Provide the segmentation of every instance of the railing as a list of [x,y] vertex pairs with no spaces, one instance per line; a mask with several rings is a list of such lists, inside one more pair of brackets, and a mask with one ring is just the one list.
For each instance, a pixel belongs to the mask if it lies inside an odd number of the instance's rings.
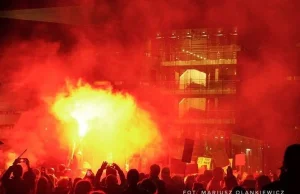
[[21,112],[17,111],[0,111],[0,126],[1,128],[9,126],[14,124],[18,121],[21,116]]
[[203,111],[199,111],[197,110],[193,111],[193,109],[186,110],[183,117],[188,118],[192,118],[196,119],[200,118],[205,119],[212,119],[219,118],[217,119],[226,118],[235,118],[236,112],[232,110],[215,110]]
[[[0,124],[0,131],[2,129],[6,130],[4,129],[13,129],[14,128],[14,124],[8,124],[4,125]],[[3,132],[5,131],[1,132],[1,133],[5,133]]]
[[187,111],[183,117],[179,119],[176,123],[181,124],[235,124],[235,118],[236,112],[234,111],[224,111],[219,110],[215,111],[199,111],[191,113],[191,111]]
[[198,94],[209,95],[213,95],[218,94],[216,95],[227,94],[236,94],[237,82],[237,81],[226,80],[214,81],[208,81],[206,84],[206,80],[189,80],[184,83],[181,83],[184,81],[161,81],[159,85],[167,91],[167,92],[175,94]]
[[189,66],[206,65],[211,65],[228,64],[237,64],[237,59],[217,59],[213,60],[209,59],[204,59],[206,60],[198,60],[180,61],[165,61],[161,62],[161,65],[164,66]]
[[1,110],[0,111],[0,115],[19,115],[23,113],[20,111],[9,111],[3,110],[5,111]]
[[185,118],[187,119],[180,119],[177,121],[174,122],[177,124],[235,124],[236,122],[234,118],[230,119],[231,118],[225,119],[189,119]]

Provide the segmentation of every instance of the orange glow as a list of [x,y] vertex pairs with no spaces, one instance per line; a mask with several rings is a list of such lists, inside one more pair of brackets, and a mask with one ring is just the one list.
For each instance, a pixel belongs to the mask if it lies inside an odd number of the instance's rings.
[[82,162],[89,162],[94,170],[100,167],[102,161],[106,161],[110,163],[114,162],[118,163],[120,167],[125,168],[125,161],[134,154],[139,153],[152,145],[159,145],[161,141],[160,135],[156,125],[151,119],[147,111],[141,109],[131,95],[122,93],[116,93],[109,89],[97,89],[87,84],[83,84],[80,82],[75,86],[68,83],[67,91],[57,95],[53,103],[50,104],[52,114],[60,121],[63,132],[62,143],[70,145],[70,151],[74,154],[78,150],[82,152]]
[[5,168],[7,168],[12,165],[16,158],[17,158],[17,154],[13,152],[8,152],[7,156],[7,160],[5,164]]

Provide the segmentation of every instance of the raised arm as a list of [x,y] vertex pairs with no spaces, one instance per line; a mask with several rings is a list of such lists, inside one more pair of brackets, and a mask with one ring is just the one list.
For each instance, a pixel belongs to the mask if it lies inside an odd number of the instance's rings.
[[8,186],[8,182],[10,178],[12,171],[13,173],[14,166],[18,165],[20,161],[19,162],[19,158],[18,158],[14,160],[13,165],[9,167],[5,173],[3,175],[1,180],[4,187]]
[[29,160],[27,158],[25,161],[26,166],[27,164],[28,171],[24,174],[23,178],[26,183],[26,185],[30,191],[33,191],[35,188],[35,182],[36,176],[31,167],[30,166]]
[[126,179],[124,174],[122,170],[118,165],[114,163],[113,166],[117,171],[118,172],[121,183],[120,186],[124,186],[126,183]]
[[101,177],[103,173],[104,169],[106,169],[108,163],[104,161],[101,166],[98,170],[95,177],[94,181],[94,185],[97,189],[98,188],[102,185],[100,183],[101,181]]
[[2,181],[2,185],[5,187],[7,187],[8,183],[10,177],[12,172],[13,172],[13,166],[10,166],[7,170],[3,175],[1,181]]
[[41,175],[46,178],[48,182],[50,185],[51,189],[54,188],[54,183],[51,179],[49,175],[46,173],[45,169],[42,169],[41,171]]

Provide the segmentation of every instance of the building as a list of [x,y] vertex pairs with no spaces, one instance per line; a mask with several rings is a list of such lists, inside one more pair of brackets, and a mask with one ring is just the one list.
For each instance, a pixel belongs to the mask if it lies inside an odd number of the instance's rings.
[[175,157],[181,157],[182,151],[182,146],[185,138],[190,138],[195,140],[193,156],[194,161],[200,156],[206,156],[210,157],[214,150],[225,148],[227,155],[232,159],[235,154],[243,152],[247,154],[248,158],[245,166],[253,165],[252,170],[261,170],[261,141],[235,135],[237,110],[236,109],[238,89],[238,58],[241,48],[238,44],[238,33],[236,28],[228,29],[189,29],[165,31],[157,33],[148,44],[148,51],[147,55],[157,60],[154,68],[156,81],[157,85],[163,88],[165,92],[177,96],[177,105],[178,119],[174,123],[174,142],[177,142],[178,149],[172,154]]
[[12,85],[5,83],[0,83],[0,135],[0,142],[1,140],[5,143],[6,141],[9,137],[15,125],[20,118],[23,111],[23,109],[21,108],[16,108],[16,101],[18,101],[18,98],[14,98],[12,101],[12,96],[17,96],[12,93],[6,91],[14,91],[12,90],[11,89]]

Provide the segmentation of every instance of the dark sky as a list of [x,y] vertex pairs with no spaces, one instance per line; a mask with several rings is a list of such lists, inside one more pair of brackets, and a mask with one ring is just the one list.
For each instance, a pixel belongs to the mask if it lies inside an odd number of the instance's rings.
[[[108,7],[107,12],[102,14],[107,15],[107,20],[103,22],[110,23],[113,19],[115,25],[121,24],[120,30],[130,33],[132,32],[144,34],[146,30],[149,31],[160,28],[214,27],[239,26],[242,41],[245,46],[250,48],[256,48],[265,43],[272,44],[279,47],[294,44],[293,42],[299,41],[297,23],[297,19],[300,15],[299,13],[300,3],[296,0],[267,0],[263,1],[255,0],[250,1],[238,0],[188,0],[184,1],[176,0],[163,0],[143,1],[133,0],[129,3],[119,0],[72,0],[68,1],[38,0],[13,0],[9,1],[0,1],[0,8],[3,10],[49,7],[58,6],[65,6],[85,4],[93,4],[95,10],[101,7]],[[24,28],[19,29],[20,26],[18,21],[4,19],[0,19],[1,31],[1,37],[11,36],[11,31],[30,31],[37,22],[20,22]],[[53,32],[61,35],[59,32],[61,28],[53,28],[49,25]],[[19,32],[19,35],[26,37],[26,32]],[[271,39],[276,39],[276,45]],[[101,12],[95,15],[101,16]],[[103,25],[100,21],[98,24]],[[67,27],[64,24],[63,28]]]

